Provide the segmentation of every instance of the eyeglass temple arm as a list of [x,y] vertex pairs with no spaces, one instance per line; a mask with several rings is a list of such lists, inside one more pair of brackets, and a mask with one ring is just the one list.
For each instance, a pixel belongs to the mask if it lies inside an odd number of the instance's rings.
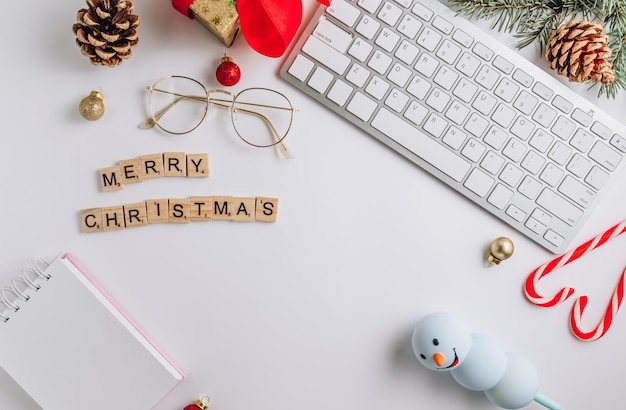
[[164,115],[173,107],[181,101],[189,99],[202,102],[207,103],[207,97],[191,96],[183,95],[157,89],[151,89],[151,91],[157,91],[173,95],[178,97],[171,102],[149,118],[139,124],[139,128],[144,129],[149,129],[154,127],[160,118]]
[[[264,121],[270,130],[270,131],[275,142],[275,146],[277,147],[279,151],[281,156],[288,159],[293,159],[294,157],[293,153],[289,150],[282,140],[272,123],[271,123],[267,117],[260,113],[253,111],[239,108],[235,110],[241,112],[248,114],[254,115],[258,117]],[[257,105],[256,103],[252,105]]]

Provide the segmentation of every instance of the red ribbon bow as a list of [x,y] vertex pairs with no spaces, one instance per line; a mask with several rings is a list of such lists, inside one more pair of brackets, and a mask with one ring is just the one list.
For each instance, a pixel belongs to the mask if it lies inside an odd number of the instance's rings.
[[[239,17],[241,32],[248,43],[253,49],[263,55],[271,57],[279,57],[283,54],[294,37],[302,20],[302,0],[236,0],[236,7]],[[195,0],[172,0],[172,4],[176,10],[193,19],[188,10]],[[316,0],[328,7],[331,0]]]

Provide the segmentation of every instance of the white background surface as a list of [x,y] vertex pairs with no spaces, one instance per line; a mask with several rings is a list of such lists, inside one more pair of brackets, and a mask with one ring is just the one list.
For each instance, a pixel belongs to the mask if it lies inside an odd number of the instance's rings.
[[[409,345],[412,328],[423,315],[439,309],[457,312],[475,329],[498,337],[506,348],[526,355],[539,369],[542,391],[569,409],[614,408],[622,407],[626,317],[620,312],[607,336],[594,343],[579,342],[570,332],[567,320],[573,299],[553,309],[539,309],[524,298],[521,287],[528,273],[554,256],[487,214],[430,176],[316,104],[278,78],[277,72],[282,60],[258,56],[241,38],[228,50],[201,25],[177,13],[167,0],[136,0],[135,11],[141,16],[140,41],[131,58],[115,68],[95,67],[78,51],[71,28],[77,11],[85,2],[6,2],[3,6],[3,59],[0,122],[2,126],[0,241],[3,258],[0,281],[7,284],[35,254],[50,258],[69,250],[170,358],[183,370],[187,378],[157,406],[157,410],[179,410],[202,395],[212,396],[211,410],[266,410],[495,409],[481,393],[466,391],[448,375],[431,372],[417,362]],[[287,93],[299,111],[287,143],[297,156],[293,161],[278,160],[273,151],[248,148],[236,138],[224,113],[213,111],[195,133],[177,137],[136,127],[146,116],[146,86],[163,75],[184,74],[217,88],[214,73],[219,58],[227,51],[244,72],[236,90],[263,84]],[[280,198],[277,224],[220,222],[154,225],[106,233],[83,234],[80,230],[79,209],[138,202],[153,198],[186,197],[197,195],[273,196]],[[591,298],[584,322],[589,329],[598,323],[625,263],[626,238],[619,238],[544,280],[546,294],[568,284]],[[122,160],[164,151],[209,152],[212,174],[209,179],[161,178],[127,186],[123,191],[100,192],[97,172]],[[574,241],[575,246],[625,218],[626,174],[622,176]],[[0,370],[0,409],[36,409],[34,402]],[[498,267],[484,268],[484,251],[497,236],[509,236],[516,245],[515,255]],[[78,115],[78,102],[93,89],[103,90],[107,112],[99,122],[87,122]],[[618,118],[624,116],[625,91],[615,101],[596,100],[594,89],[586,95]],[[545,66],[532,46],[522,53]],[[311,0],[304,0],[305,20],[316,4]],[[509,35],[497,34],[509,46],[516,41]]]

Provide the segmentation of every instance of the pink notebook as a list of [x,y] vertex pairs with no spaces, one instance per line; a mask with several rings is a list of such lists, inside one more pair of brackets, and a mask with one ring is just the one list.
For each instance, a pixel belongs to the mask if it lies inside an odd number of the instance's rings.
[[34,260],[33,267],[24,270],[24,274],[2,290],[0,299],[0,366],[45,410],[101,409],[150,409],[183,379],[183,375],[133,324],[78,265],[69,254],[63,254],[49,264],[40,259]]

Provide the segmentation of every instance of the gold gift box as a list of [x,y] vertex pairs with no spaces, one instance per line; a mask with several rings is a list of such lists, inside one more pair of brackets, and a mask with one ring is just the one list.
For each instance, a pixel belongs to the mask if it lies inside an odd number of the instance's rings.
[[195,0],[189,7],[190,16],[194,18],[210,31],[222,42],[228,47],[232,45],[240,32],[239,17],[235,5],[227,0]]

